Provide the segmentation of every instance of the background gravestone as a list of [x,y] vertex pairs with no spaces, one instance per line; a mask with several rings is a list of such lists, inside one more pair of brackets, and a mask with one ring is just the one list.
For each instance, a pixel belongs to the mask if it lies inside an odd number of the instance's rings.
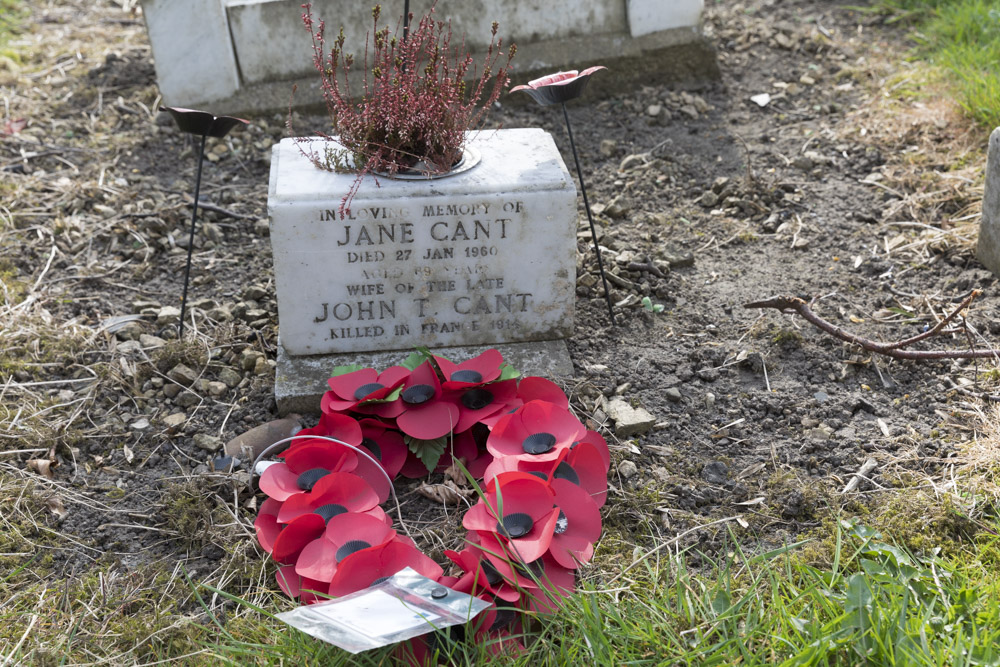
[[977,256],[982,263],[996,275],[1000,277],[1000,128],[996,128],[991,134],[989,143],[984,196],[982,206],[982,215],[977,248]]
[[[640,82],[648,86],[657,81],[714,78],[719,76],[714,50],[698,31],[705,0],[481,0],[474,2],[449,0],[437,3],[436,18],[451,21],[456,41],[465,36],[468,49],[481,56],[489,42],[491,22],[497,20],[505,43],[516,42],[519,51],[511,66],[517,83],[530,79],[532,73],[584,68],[595,63],[614,67],[617,76],[601,84],[604,92]],[[160,87],[166,105],[211,109],[214,113],[287,110],[292,84],[298,85],[295,105],[313,105],[322,101],[308,36],[301,20],[302,0],[141,0]],[[366,34],[372,29],[371,10],[375,3],[352,0],[312,0],[314,16],[327,20],[327,36],[335,36],[343,24],[349,52],[363,52]],[[404,7],[402,0],[382,0],[383,22],[393,28]],[[429,9],[434,0],[410,0],[410,10],[418,18]]]

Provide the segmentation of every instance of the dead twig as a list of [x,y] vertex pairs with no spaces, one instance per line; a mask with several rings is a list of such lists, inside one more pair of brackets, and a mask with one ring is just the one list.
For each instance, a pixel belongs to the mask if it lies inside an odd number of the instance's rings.
[[846,494],[855,491],[862,480],[866,479],[867,475],[871,473],[877,466],[877,461],[873,458],[868,458],[860,468],[847,483],[841,493],[842,494]]
[[744,308],[773,308],[783,312],[794,312],[818,328],[846,342],[857,345],[868,351],[894,358],[916,360],[993,358],[998,354],[994,349],[942,350],[916,350],[902,349],[912,344],[938,334],[945,325],[961,313],[980,292],[975,289],[950,313],[941,319],[933,328],[904,340],[887,343],[881,343],[849,332],[823,319],[814,313],[803,299],[790,296],[777,296],[762,300],[744,304]]
[[[198,204],[199,208],[208,211],[214,212],[218,214],[236,219],[249,219],[255,217],[253,216],[239,213],[225,208],[199,198]],[[185,204],[189,207],[193,205],[193,199],[190,197],[185,197]]]

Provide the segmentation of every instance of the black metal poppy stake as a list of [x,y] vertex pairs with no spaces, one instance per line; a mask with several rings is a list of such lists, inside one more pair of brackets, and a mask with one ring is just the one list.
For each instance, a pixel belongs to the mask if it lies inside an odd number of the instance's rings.
[[591,232],[597,261],[603,284],[610,319],[612,326],[616,325],[610,293],[603,265],[602,257],[585,185],[565,103],[581,95],[589,79],[589,75],[606,68],[602,66],[595,66],[578,73],[577,71],[560,72],[531,81],[527,85],[515,86],[510,92],[522,91],[528,93],[539,105],[546,106],[558,103],[562,108],[579,181]]
[[182,338],[183,333],[196,223],[197,218],[204,151],[207,137],[223,138],[231,129],[241,124],[245,125],[249,121],[229,116],[216,116],[208,112],[174,107],[161,107],[161,109],[170,113],[178,127],[183,132],[200,135],[201,139],[198,154],[198,163],[185,271],[178,339]]

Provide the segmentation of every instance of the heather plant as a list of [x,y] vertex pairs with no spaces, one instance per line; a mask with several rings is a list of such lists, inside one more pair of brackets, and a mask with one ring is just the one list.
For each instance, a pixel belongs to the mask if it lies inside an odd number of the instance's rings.
[[460,161],[468,131],[481,129],[492,106],[509,82],[508,70],[517,48],[513,44],[504,52],[502,39],[497,37],[498,23],[492,23],[491,39],[480,71],[463,41],[453,49],[451,23],[434,19],[434,7],[408,30],[391,32],[388,26],[379,27],[381,5],[372,9],[373,30],[368,34],[362,63],[363,73],[359,88],[353,69],[358,61],[352,53],[346,53],[343,27],[328,49],[325,37],[325,22],[313,17],[310,4],[304,4],[302,19],[311,36],[315,66],[322,78],[322,94],[336,135],[321,152],[307,149],[307,155],[320,168],[338,171],[358,171],[358,177],[340,204],[342,217],[365,174],[373,172],[391,175],[415,170],[428,174],[445,173]]

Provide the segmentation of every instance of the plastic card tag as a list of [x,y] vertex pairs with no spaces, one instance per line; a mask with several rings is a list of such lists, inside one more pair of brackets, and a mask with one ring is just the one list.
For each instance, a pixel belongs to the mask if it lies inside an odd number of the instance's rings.
[[340,598],[300,607],[277,615],[278,619],[312,636],[337,646],[352,653],[356,653],[396,643],[424,634],[452,626],[466,623],[490,606],[489,602],[451,589],[421,575],[410,568],[405,568],[382,583]]

